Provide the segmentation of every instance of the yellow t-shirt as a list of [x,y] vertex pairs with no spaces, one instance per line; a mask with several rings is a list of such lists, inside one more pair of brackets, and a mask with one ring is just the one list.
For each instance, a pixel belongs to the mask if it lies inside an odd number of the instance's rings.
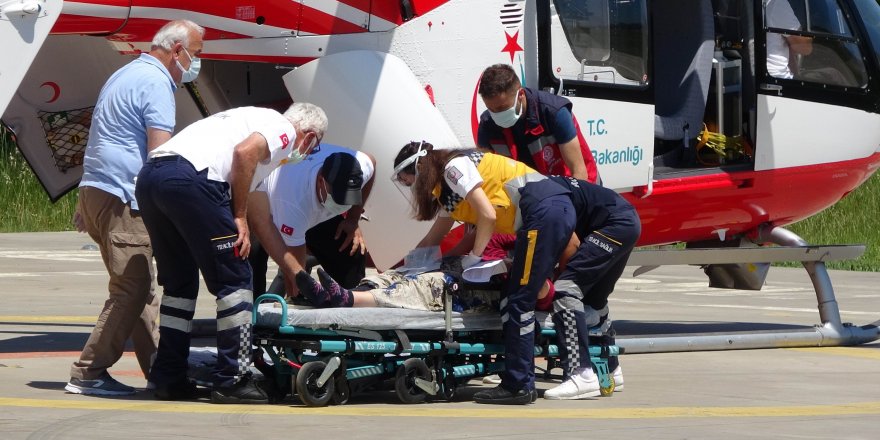
[[474,150],[467,150],[463,156],[452,159],[446,166],[443,182],[434,191],[434,196],[449,215],[455,220],[476,225],[477,211],[464,199],[475,184],[465,181],[475,179],[477,175],[482,179],[481,186],[496,211],[496,221],[495,232],[513,234],[521,225],[521,217],[518,209],[519,191],[526,183],[545,179],[546,177],[522,163],[500,155]]

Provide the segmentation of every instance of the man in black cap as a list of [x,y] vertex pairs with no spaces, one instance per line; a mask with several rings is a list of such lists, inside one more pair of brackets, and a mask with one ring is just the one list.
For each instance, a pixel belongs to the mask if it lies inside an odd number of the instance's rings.
[[366,201],[369,195],[375,173],[375,159],[368,154],[333,145],[322,144],[319,151],[297,164],[278,168],[249,197],[248,221],[265,252],[251,252],[250,262],[254,268],[254,296],[265,291],[266,262],[269,255],[279,266],[288,296],[293,297],[299,295],[294,276],[306,266],[307,252],[313,255],[325,270],[346,287],[355,287],[365,274],[366,247],[358,225]]

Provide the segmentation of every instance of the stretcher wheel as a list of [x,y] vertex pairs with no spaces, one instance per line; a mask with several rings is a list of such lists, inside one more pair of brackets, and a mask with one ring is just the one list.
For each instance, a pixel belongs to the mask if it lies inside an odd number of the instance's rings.
[[332,400],[334,405],[343,405],[348,403],[351,393],[350,384],[349,386],[348,380],[344,378],[336,379],[335,390]]
[[301,369],[297,372],[295,382],[294,380],[295,388],[300,400],[307,406],[314,407],[326,406],[334,395],[335,389],[335,381],[329,379],[322,388],[317,386],[317,380],[326,367],[326,363],[322,361],[312,361],[304,364]]
[[608,397],[612,395],[614,391],[615,385],[614,379],[613,376],[609,375],[608,380],[609,378],[609,385],[606,387],[601,387],[600,385],[600,395],[603,397]]
[[446,377],[444,378],[442,387],[441,391],[443,396],[445,400],[450,401],[454,399],[456,392],[457,385],[455,378],[452,374],[452,372],[448,372]]
[[415,378],[420,378],[427,381],[432,381],[431,373],[425,362],[421,359],[417,358],[411,358],[406,360],[398,370],[395,382],[395,390],[398,397],[403,403],[411,404],[423,402],[427,396],[427,392],[415,385]]

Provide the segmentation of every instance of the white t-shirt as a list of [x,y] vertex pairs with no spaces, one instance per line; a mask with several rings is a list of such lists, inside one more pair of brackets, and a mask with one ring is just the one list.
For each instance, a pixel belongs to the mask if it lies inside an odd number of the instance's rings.
[[[788,44],[782,35],[774,32],[767,32],[767,70],[770,75],[777,78],[789,79],[794,77],[789,67],[789,49]],[[801,25],[790,5],[788,0],[768,0],[765,12],[768,27],[791,30],[799,30]]]
[[234,147],[254,132],[259,133],[266,139],[270,153],[269,160],[257,164],[250,187],[251,191],[288,157],[293,148],[296,136],[294,127],[283,115],[274,110],[256,107],[240,107],[218,113],[190,125],[148,155],[151,158],[172,155],[180,155],[191,163],[197,171],[208,169],[208,180],[223,182],[229,182],[232,165]]
[[[476,166],[471,159],[466,156],[460,156],[452,159],[447,163],[444,169],[444,178],[447,184],[453,192],[464,199],[470,191],[483,183],[483,179]],[[444,210],[440,210],[439,216],[449,217],[450,213]]]
[[374,166],[368,155],[345,148],[321,143],[320,152],[311,155],[298,164],[282,166],[271,173],[256,190],[267,193],[274,224],[278,229],[287,246],[300,246],[305,244],[305,234],[307,230],[339,214],[327,211],[317,198],[316,180],[325,159],[330,155],[337,152],[344,152],[355,156],[363,173],[363,186],[371,179],[374,173]]

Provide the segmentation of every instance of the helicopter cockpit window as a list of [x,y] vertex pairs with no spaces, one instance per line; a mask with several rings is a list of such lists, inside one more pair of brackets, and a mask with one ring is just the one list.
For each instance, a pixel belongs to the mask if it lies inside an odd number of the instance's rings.
[[555,75],[561,79],[641,87],[647,84],[647,16],[645,0],[553,0],[551,14],[553,18],[552,35],[552,62]]
[[858,1],[854,3],[858,10],[860,18],[864,24],[864,27],[867,31],[872,48],[876,56],[876,59],[880,60],[880,3],[869,1]]
[[767,60],[766,67],[768,75],[781,79],[790,79],[846,87],[864,87],[867,82],[867,73],[858,45],[847,16],[837,0],[764,0],[765,27],[767,31],[766,46]]

